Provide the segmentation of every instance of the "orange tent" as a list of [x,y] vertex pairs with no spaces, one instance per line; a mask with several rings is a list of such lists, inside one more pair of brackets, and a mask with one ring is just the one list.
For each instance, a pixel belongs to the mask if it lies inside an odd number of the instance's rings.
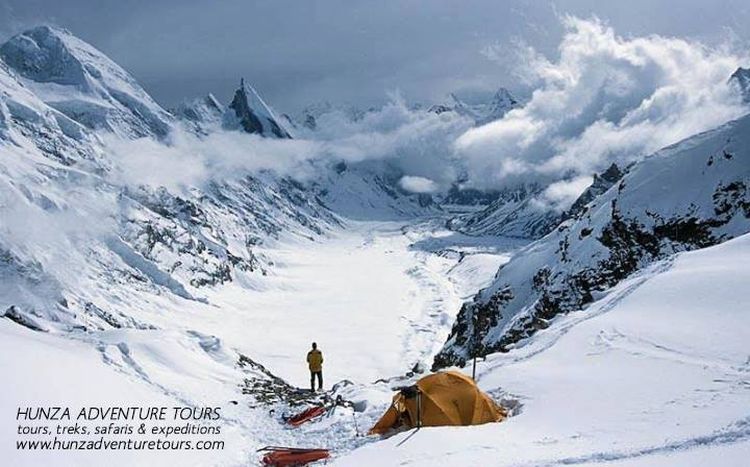
[[403,388],[393,398],[391,406],[369,432],[371,434],[382,434],[394,428],[407,427],[458,425],[475,425],[503,420],[506,416],[505,411],[477,387],[474,381],[460,372],[446,371],[426,376],[417,381],[415,385]]

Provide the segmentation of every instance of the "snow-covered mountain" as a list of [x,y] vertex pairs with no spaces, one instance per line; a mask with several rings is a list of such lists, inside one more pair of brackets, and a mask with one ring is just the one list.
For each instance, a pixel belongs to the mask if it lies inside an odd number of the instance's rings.
[[213,94],[209,93],[206,96],[184,101],[171,111],[173,115],[192,126],[196,130],[206,133],[220,126],[225,110],[224,106],[215,98]]
[[[471,235],[490,235],[523,238],[539,238],[545,235],[557,226],[561,219],[561,215],[536,201],[537,197],[541,195],[545,187],[535,183],[530,183],[511,188],[505,188],[493,194],[492,202],[483,209],[479,211],[455,217],[449,221],[448,226],[453,229]],[[454,198],[462,199],[454,195]]]
[[520,104],[512,94],[506,88],[500,88],[495,94],[487,106],[481,118],[477,122],[479,125],[500,119],[509,111],[520,106]]
[[307,105],[297,116],[291,119],[299,126],[303,126],[310,130],[315,130],[318,128],[319,120],[322,116],[337,113],[352,122],[361,120],[365,112],[351,105],[335,105],[327,101]]
[[[101,329],[152,326],[147,318],[134,316],[134,305],[167,296],[177,300],[202,300],[206,289],[236,282],[251,284],[274,270],[273,248],[281,242],[317,241],[342,224],[341,213],[356,218],[398,219],[439,213],[430,196],[404,192],[397,184],[402,172],[379,162],[316,168],[317,178],[302,183],[291,177],[262,171],[218,178],[179,190],[122,181],[118,176],[120,155],[111,152],[111,138],[123,145],[139,137],[166,148],[171,144],[170,134],[185,126],[199,139],[216,132],[239,130],[274,138],[291,138],[253,88],[243,82],[226,109],[212,95],[181,104],[172,115],[160,107],[126,72],[92,47],[65,31],[43,26],[14,37],[3,48],[3,57],[10,57],[14,69],[0,59],[0,146],[4,152],[0,167],[0,209],[5,220],[0,228],[0,273],[4,284],[0,299],[0,311],[10,313],[16,321],[44,330]],[[46,239],[23,234],[28,227],[56,232]],[[68,273],[72,268],[82,273],[73,277]],[[49,252],[65,252],[64,259]]]
[[461,190],[454,187],[445,199],[445,202],[460,204],[480,204],[470,202],[474,200],[481,201],[491,200],[483,209],[454,217],[448,221],[448,226],[453,229],[471,235],[488,235],[535,239],[541,238],[550,232],[563,221],[577,215],[592,200],[606,191],[622,177],[622,172],[614,162],[609,168],[600,174],[594,174],[592,183],[567,210],[560,212],[553,209],[543,201],[545,186],[537,183],[524,184],[517,187],[487,192],[475,190]]
[[90,129],[105,129],[127,137],[150,136],[163,137],[169,130],[172,117],[156,103],[129,74],[98,50],[77,38],[66,30],[48,26],[40,26],[14,36],[0,47],[0,58],[19,75],[24,85],[43,102]]
[[351,219],[403,219],[435,215],[443,211],[429,194],[408,193],[400,187],[398,182],[404,174],[394,166],[384,161],[366,161],[354,164],[338,163],[329,171],[325,171],[322,177],[311,184],[322,201],[335,212]]
[[439,367],[464,362],[474,351],[481,355],[510,349],[539,330],[546,328],[557,315],[582,309],[611,287],[648,264],[677,252],[710,246],[750,231],[750,116],[746,116],[712,131],[692,137],[660,151],[631,167],[622,179],[551,233],[521,251],[506,265],[500,268],[492,285],[479,293],[462,307],[444,349],[435,357],[435,366]]
[[446,112],[454,112],[460,115],[471,118],[478,125],[482,125],[501,118],[509,111],[520,106],[520,104],[506,88],[499,88],[490,100],[486,102],[472,103],[468,103],[461,99],[453,93],[449,94],[448,102],[439,104],[435,104],[429,107],[427,111],[439,114]]
[[[273,261],[263,253],[281,238],[315,239],[340,222],[313,192],[291,178],[268,173],[240,174],[233,178],[216,180],[178,192],[151,186],[124,184],[115,176],[117,164],[100,134],[123,139],[143,137],[159,140],[171,130],[174,120],[127,73],[95,49],[62,30],[42,26],[14,37],[1,48],[0,73],[0,204],[4,222],[0,226],[0,275],[4,280],[0,295],[0,309],[11,314],[14,320],[42,329],[72,330],[81,327],[97,329],[151,326],[133,317],[133,301],[126,303],[117,297],[127,296],[143,302],[164,294],[191,301],[202,295],[201,289],[267,273]],[[216,120],[222,107],[211,97],[182,108],[181,118],[204,125]],[[48,233],[28,235],[28,230]]]
[[248,133],[280,138],[291,138],[289,131],[284,127],[274,113],[251,85],[246,85],[243,78],[239,87],[236,91],[232,100],[224,114],[224,127],[230,129],[240,129]]

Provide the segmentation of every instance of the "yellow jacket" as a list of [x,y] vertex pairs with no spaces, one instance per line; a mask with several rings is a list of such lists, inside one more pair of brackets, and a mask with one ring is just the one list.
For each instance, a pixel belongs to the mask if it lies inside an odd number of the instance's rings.
[[307,361],[309,365],[310,372],[317,372],[322,371],[322,366],[323,360],[322,351],[315,349],[308,352],[307,357]]

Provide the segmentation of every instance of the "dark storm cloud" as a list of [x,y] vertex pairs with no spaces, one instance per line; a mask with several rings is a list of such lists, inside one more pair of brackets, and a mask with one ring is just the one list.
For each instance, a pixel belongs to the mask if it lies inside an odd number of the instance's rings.
[[620,33],[639,35],[652,33],[693,37],[709,42],[734,34],[738,41],[749,40],[750,7],[740,0],[668,2],[633,0],[626,2],[603,2],[588,0],[550,2],[526,1],[401,1],[397,2],[309,1],[89,0],[0,0],[0,34],[4,37],[38,23],[52,23],[65,27],[99,48],[131,72],[162,103],[170,106],[183,98],[213,92],[225,102],[241,75],[253,82],[270,103],[283,110],[294,111],[311,102],[323,100],[371,105],[384,101],[387,91],[398,90],[410,100],[433,101],[452,91],[468,93],[487,92],[502,85],[521,91],[518,77],[514,75],[512,45],[514,38],[522,38],[542,53],[554,55],[562,30],[557,15],[567,12],[585,17],[595,14],[612,24]]

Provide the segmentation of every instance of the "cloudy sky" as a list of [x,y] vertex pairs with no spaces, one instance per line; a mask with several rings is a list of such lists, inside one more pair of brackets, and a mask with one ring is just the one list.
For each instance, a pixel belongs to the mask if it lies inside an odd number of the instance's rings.
[[397,90],[410,101],[433,101],[452,91],[471,97],[503,85],[521,94],[528,91],[518,73],[516,53],[520,39],[553,60],[564,32],[559,17],[566,12],[585,18],[595,14],[625,37],[654,34],[692,38],[711,45],[730,40],[742,44],[750,44],[750,3],[745,0],[680,1],[630,0],[623,2],[603,2],[596,0],[544,1],[376,1],[332,0],[328,1],[172,0],[0,0],[0,35],[3,39],[29,26],[47,22],[65,27],[99,48],[132,73],[156,99],[168,107],[184,98],[212,92],[225,102],[241,76],[248,78],[275,107],[291,113],[311,102],[326,100],[366,106],[382,103],[390,92]]

